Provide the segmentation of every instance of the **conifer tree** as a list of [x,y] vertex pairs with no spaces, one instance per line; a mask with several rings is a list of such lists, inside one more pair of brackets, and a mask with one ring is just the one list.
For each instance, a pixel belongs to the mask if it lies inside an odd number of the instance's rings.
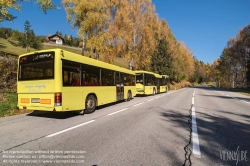
[[158,40],[158,46],[157,46],[155,51],[153,55],[152,54],[151,65],[151,70],[154,72],[165,75],[165,74],[171,77],[173,76],[173,72],[172,59],[170,51],[168,48],[168,43],[165,38]]
[[34,32],[31,28],[31,25],[29,21],[27,19],[24,25],[24,32],[22,36],[21,34],[18,38],[19,46],[20,46],[26,49],[25,52],[26,53],[28,52],[30,48],[39,49],[43,48],[42,47],[41,43],[40,42],[37,37],[36,37]]

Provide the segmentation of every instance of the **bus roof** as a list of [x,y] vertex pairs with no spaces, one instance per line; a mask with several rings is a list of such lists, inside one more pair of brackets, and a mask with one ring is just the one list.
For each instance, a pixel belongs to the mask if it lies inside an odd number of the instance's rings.
[[98,60],[84,56],[83,56],[80,54],[78,54],[68,51],[58,48],[54,48],[56,49],[49,49],[37,51],[32,52],[20,55],[19,57],[30,55],[36,53],[46,52],[50,51],[54,51],[60,54],[61,52],[61,59],[69,60],[72,61],[87,64],[94,66],[99,67],[116,71],[120,71],[121,72],[130,74],[135,75],[135,72],[131,70],[121,67],[111,64]]
[[153,75],[157,78],[162,78],[162,76],[156,73],[142,70],[138,70],[134,72],[137,74],[144,73],[148,74],[152,74]]

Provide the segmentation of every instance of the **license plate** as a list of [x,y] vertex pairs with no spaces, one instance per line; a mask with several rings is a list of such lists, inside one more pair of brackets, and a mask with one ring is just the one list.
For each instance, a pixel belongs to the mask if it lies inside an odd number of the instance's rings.
[[31,101],[33,103],[40,103],[40,98],[32,98]]

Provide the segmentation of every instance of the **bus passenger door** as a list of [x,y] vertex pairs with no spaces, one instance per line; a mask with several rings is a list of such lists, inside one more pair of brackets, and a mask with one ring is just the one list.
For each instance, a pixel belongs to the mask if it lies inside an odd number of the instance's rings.
[[157,93],[160,93],[160,79],[158,78],[156,78],[157,91]]
[[124,75],[125,74],[116,72],[115,80],[116,82],[115,81],[116,85],[116,89],[117,101],[122,100],[124,100]]

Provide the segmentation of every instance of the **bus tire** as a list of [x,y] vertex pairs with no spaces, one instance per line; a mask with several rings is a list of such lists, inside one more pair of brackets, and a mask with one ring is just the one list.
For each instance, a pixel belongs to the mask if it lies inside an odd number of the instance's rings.
[[153,95],[157,94],[156,93],[156,91],[154,87],[153,89]]
[[97,103],[96,101],[97,101],[94,95],[88,95],[87,99],[86,97],[85,105],[85,109],[84,113],[88,113],[86,114],[93,113],[95,111]]
[[130,101],[132,98],[132,92],[129,90],[127,94],[127,100],[125,101]]

